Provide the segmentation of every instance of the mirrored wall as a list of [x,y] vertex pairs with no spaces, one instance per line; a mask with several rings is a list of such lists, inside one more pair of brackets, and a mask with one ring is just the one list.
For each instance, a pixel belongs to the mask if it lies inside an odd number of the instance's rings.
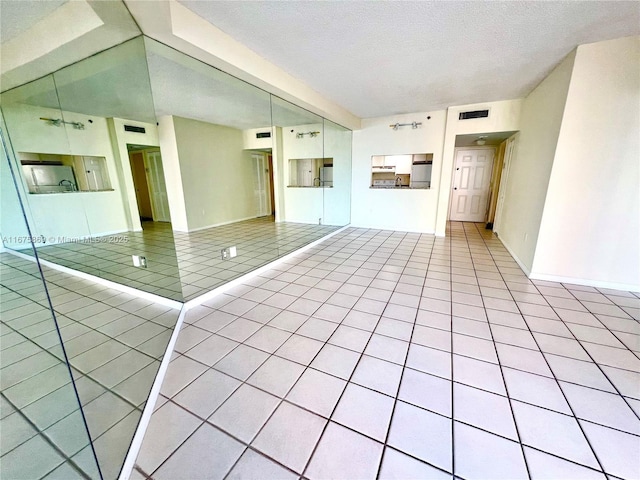
[[[1,93],[0,102],[5,151],[0,172],[2,179],[0,230],[5,251],[2,255],[2,415],[3,434],[10,430],[15,441],[2,451],[3,478],[45,443],[53,451],[33,472],[34,479],[54,473],[65,478],[117,478],[182,306],[186,302],[331,233],[350,222],[351,131],[149,38],[140,36],[18,87]],[[156,302],[75,276],[80,272],[174,301]],[[24,392],[42,381],[35,397],[24,397]]]
[[[19,186],[42,259],[180,302],[189,300],[323,236],[350,220],[351,131],[153,40],[141,36],[30,83],[3,93],[1,105],[11,149],[11,160],[19,174]],[[2,233],[10,233],[14,211],[3,215]],[[8,243],[4,246],[20,251],[21,245]]]

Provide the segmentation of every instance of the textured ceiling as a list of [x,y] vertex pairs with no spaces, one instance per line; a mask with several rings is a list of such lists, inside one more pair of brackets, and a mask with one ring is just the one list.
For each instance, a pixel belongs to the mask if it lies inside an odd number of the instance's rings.
[[509,2],[393,1],[219,1],[177,0],[182,4],[269,61],[306,83],[321,94],[363,118],[436,109],[463,104],[524,97],[577,45],[626,36],[640,34],[640,2],[514,1]]
[[0,42],[3,43],[15,37],[35,24],[40,20],[47,16],[60,6],[69,0],[26,1],[22,0],[0,0]]

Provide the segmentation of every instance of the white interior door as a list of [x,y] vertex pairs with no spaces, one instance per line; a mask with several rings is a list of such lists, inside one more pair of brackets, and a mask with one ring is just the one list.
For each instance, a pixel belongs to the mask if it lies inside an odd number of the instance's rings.
[[491,148],[486,149],[462,149],[456,150],[455,170],[453,180],[450,214],[450,220],[458,221],[481,222],[486,219],[490,183],[495,150]]
[[265,155],[255,154],[252,157],[254,162],[255,184],[254,193],[255,193],[257,213],[258,217],[270,215],[271,213],[271,208],[269,190],[269,181],[268,162]]
[[494,233],[498,233],[501,221],[504,204],[504,200],[506,193],[506,187],[508,179],[511,162],[514,154],[516,143],[517,133],[508,139],[504,159],[500,183],[498,193],[498,199],[497,203],[493,229]]
[[170,215],[168,199],[161,156],[160,151],[146,151],[144,156],[145,168],[149,190],[154,221],[170,222]]

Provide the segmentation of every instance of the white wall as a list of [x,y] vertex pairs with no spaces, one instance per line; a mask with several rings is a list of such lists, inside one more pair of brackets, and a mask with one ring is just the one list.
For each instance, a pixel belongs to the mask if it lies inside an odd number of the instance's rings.
[[[322,123],[316,124],[289,126],[281,128],[282,148],[282,168],[280,177],[283,181],[283,195],[285,207],[284,215],[279,219],[289,222],[310,223],[317,224],[319,219],[323,217],[323,189],[308,187],[289,187],[290,171],[289,159],[323,158],[323,147],[324,135]],[[296,133],[316,131],[321,133],[314,137],[306,135],[302,138],[296,138]]]
[[[123,203],[127,216],[128,227],[130,231],[140,231],[142,230],[136,196],[127,147],[127,144],[131,144],[151,146],[159,146],[158,132],[156,125],[152,124],[116,118],[109,118],[107,122],[111,139],[115,162],[118,168],[117,171],[120,184],[125,187],[121,190],[121,195],[123,199]],[[124,125],[131,125],[145,128],[145,133],[130,132],[124,130]]]
[[[47,237],[47,243],[57,243],[60,237],[76,237],[99,236],[128,230],[127,215],[124,208],[117,168],[113,153],[106,119],[102,117],[89,116],[73,112],[63,112],[59,110],[17,103],[2,106],[14,152],[28,152],[73,155],[99,156],[105,157],[113,191],[97,192],[85,192],[35,195],[29,194],[23,179],[21,187],[33,235]],[[62,114],[66,121],[76,121],[84,123],[85,130],[77,130],[69,126],[63,128],[49,125],[39,117],[60,118]],[[21,168],[16,163],[16,171]]]
[[578,47],[553,163],[532,271],[532,277],[559,280],[606,287],[640,290],[640,37],[636,36],[585,45]]
[[324,122],[324,158],[333,158],[333,188],[323,188],[323,224],[340,226],[349,224],[351,220],[352,152],[352,132],[330,122]]
[[[0,147],[0,234],[2,238],[0,245],[20,249],[30,248],[31,244],[28,239],[28,232],[16,189],[8,160],[5,155],[4,149]],[[1,125],[6,139],[6,134],[4,123],[0,118]],[[12,166],[15,168],[15,162],[12,162]]]
[[237,129],[174,116],[173,121],[182,182],[188,227],[189,232],[195,230],[256,217],[257,213],[257,205],[255,200],[254,181],[255,174],[250,152],[243,151],[243,138],[242,131]]
[[243,149],[266,150],[270,150],[273,148],[272,141],[272,137],[258,138],[255,136],[259,133],[268,133],[272,131],[271,125],[267,127],[242,130],[243,140]]
[[173,116],[162,116],[158,118],[158,134],[161,153],[171,219],[172,229],[176,231],[186,232],[189,230],[187,216],[180,161]]
[[[450,200],[452,185],[452,179],[455,156],[455,141],[457,135],[480,133],[503,132],[518,130],[522,100],[509,100],[449,107],[447,111],[444,143],[442,151],[442,167],[439,180],[439,190],[435,234],[444,237],[449,213]],[[459,113],[466,111],[483,110],[489,109],[489,117],[465,120],[459,120]]]
[[520,125],[521,131],[517,140],[516,149],[511,162],[505,190],[504,204],[500,224],[499,237],[528,275],[531,271],[545,199],[548,184],[564,110],[575,53],[571,53],[526,97],[523,103]]
[[[444,136],[446,111],[425,112],[368,119],[362,120],[362,129],[353,132],[351,225],[361,227],[431,233],[435,233],[438,195],[438,180],[442,164],[442,151]],[[433,153],[432,189],[371,189],[371,155],[408,154],[411,153]],[[389,125],[397,123],[410,123],[414,121],[423,123],[418,129],[402,127],[394,131]],[[426,116],[432,116],[429,121]]]

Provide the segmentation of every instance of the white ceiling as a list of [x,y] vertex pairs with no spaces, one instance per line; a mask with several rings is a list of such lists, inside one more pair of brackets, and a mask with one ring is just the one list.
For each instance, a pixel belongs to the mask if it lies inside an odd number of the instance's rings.
[[47,16],[69,0],[51,0],[35,2],[31,1],[15,0],[0,0],[0,42],[3,43],[15,37],[39,21]]
[[640,34],[640,3],[635,1],[511,1],[507,2],[411,1],[311,1],[299,0],[221,1],[177,0],[182,4],[263,57],[361,118],[440,109],[448,106],[524,97],[571,51],[580,44]]
[[515,131],[510,131],[506,132],[501,132],[481,133],[475,134],[457,135],[455,139],[455,147],[474,147],[479,145],[475,142],[481,138],[485,141],[484,146],[496,146],[502,143],[502,142],[516,133]]
[[[529,93],[567,53],[580,44],[640,33],[640,2],[513,1],[507,2],[409,1],[335,1],[301,0],[277,1],[177,0],[182,4],[280,68],[301,80],[322,95],[362,118],[432,110],[454,105],[522,97]],[[210,75],[195,72],[190,76],[170,62],[150,60],[154,81],[155,105],[159,113],[172,113],[242,128],[262,125],[267,119],[263,94],[214,82]],[[10,88],[74,62],[139,34],[137,27],[121,0],[100,1],[86,0],[105,25],[54,50],[48,55],[2,75],[2,89]],[[3,46],[32,38],[34,32],[47,44],[49,36],[31,31],[56,9],[69,7],[68,0],[0,0],[1,39]],[[200,100],[218,90],[216,107]],[[285,108],[281,114],[295,124],[294,118],[301,115]],[[304,111],[298,124],[315,122]],[[241,111],[236,118],[218,112]],[[75,90],[78,99],[85,97],[84,90]],[[84,19],[70,19],[70,28]],[[244,101],[237,102],[239,92],[244,94]]]

